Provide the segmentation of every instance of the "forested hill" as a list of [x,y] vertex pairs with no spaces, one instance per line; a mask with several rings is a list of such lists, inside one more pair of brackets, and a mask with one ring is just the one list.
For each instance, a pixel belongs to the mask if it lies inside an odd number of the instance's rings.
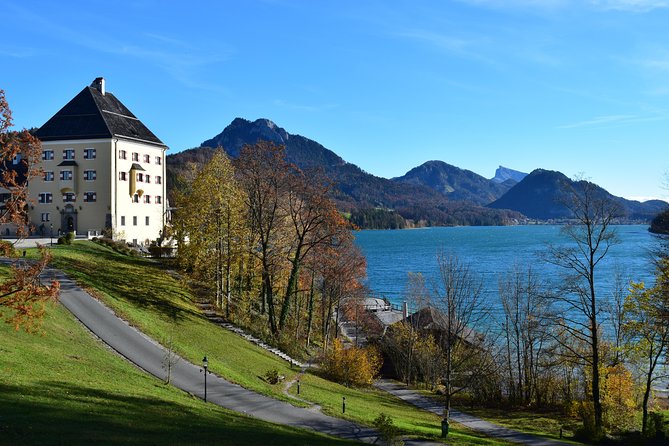
[[471,171],[454,166],[441,161],[429,161],[413,169],[404,175],[392,180],[401,183],[427,186],[454,201],[469,201],[475,204],[486,205],[498,199],[516,183],[515,181],[499,182],[485,178]]
[[523,217],[518,212],[487,208],[466,202],[452,201],[438,192],[424,185],[406,184],[375,176],[344,160],[336,154],[315,141],[299,135],[290,134],[269,120],[261,119],[252,122],[238,117],[218,135],[202,143],[200,147],[167,156],[167,185],[169,190],[180,186],[176,178],[189,161],[200,165],[210,160],[214,147],[222,146],[233,159],[237,157],[242,146],[246,144],[252,145],[261,140],[269,141],[279,145],[285,145],[288,159],[304,170],[318,169],[337,184],[333,196],[341,212],[351,212],[353,220],[368,228],[401,227],[416,225],[500,225],[509,224]]
[[[560,172],[541,169],[536,169],[524,178],[499,199],[489,205],[493,208],[504,209],[512,209],[520,212],[530,218],[542,220],[570,218],[570,212],[564,204],[564,191],[573,188],[578,191],[583,189],[585,181],[573,181]],[[622,212],[622,217],[632,220],[649,221],[669,206],[666,202],[659,200],[650,200],[643,203],[614,196],[601,187],[594,185],[596,195],[600,198],[610,200],[618,204]]]

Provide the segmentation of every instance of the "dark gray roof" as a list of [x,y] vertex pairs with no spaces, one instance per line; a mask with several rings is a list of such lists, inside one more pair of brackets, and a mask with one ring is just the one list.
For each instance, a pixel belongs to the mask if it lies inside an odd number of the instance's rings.
[[166,145],[155,135],[120,102],[112,93],[107,92],[103,95],[97,88],[90,86],[85,88],[50,119],[36,132],[36,136],[43,141],[110,138],[116,137],[139,141],[162,146]]
[[77,161],[69,160],[65,160],[58,164],[59,168],[61,166],[77,166],[79,165],[75,162]]

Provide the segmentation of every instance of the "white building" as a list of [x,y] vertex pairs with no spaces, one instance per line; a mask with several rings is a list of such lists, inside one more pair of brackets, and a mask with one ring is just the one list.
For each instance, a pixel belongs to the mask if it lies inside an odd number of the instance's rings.
[[30,194],[35,203],[31,205],[29,215],[36,232],[45,236],[73,231],[80,235],[110,233],[116,239],[142,244],[156,239],[164,226],[166,211],[165,160],[166,145],[158,138],[113,95],[105,90],[105,80],[97,77],[90,86],[86,87],[40,128],[36,133],[43,146],[42,167],[44,171],[44,178],[33,180],[29,186]]

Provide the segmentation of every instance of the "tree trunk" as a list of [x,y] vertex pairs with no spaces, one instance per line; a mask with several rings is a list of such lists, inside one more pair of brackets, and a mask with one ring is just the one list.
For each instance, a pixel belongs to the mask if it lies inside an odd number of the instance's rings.
[[308,316],[306,332],[306,347],[307,349],[310,345],[313,317],[314,289],[314,276],[312,272],[308,304]]
[[294,256],[291,262],[292,264],[291,270],[284,297],[279,322],[279,327],[281,330],[284,328],[290,308],[290,301],[297,287],[300,265],[301,245],[298,245]]

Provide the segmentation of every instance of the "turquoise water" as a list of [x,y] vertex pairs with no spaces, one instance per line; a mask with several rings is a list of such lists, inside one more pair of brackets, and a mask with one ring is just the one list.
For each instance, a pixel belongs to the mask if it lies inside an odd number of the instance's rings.
[[[404,300],[404,291],[408,272],[420,272],[430,281],[437,273],[436,255],[441,251],[454,254],[464,261],[483,278],[484,296],[493,308],[498,306],[498,282],[500,275],[506,273],[516,264],[523,266],[531,265],[534,271],[547,280],[558,280],[560,271],[557,267],[548,264],[541,259],[541,254],[546,252],[547,245],[565,243],[567,239],[560,233],[561,226],[539,225],[531,226],[429,228],[408,230],[365,230],[356,232],[356,242],[367,259],[367,285],[374,293],[388,298],[392,303],[399,304]],[[659,243],[657,238],[648,232],[646,225],[624,225],[615,227],[621,243],[612,247],[608,255],[599,267],[597,284],[602,298],[610,294],[614,287],[614,276],[617,269],[623,271],[624,278],[639,281],[652,282],[653,272],[650,253]]]

